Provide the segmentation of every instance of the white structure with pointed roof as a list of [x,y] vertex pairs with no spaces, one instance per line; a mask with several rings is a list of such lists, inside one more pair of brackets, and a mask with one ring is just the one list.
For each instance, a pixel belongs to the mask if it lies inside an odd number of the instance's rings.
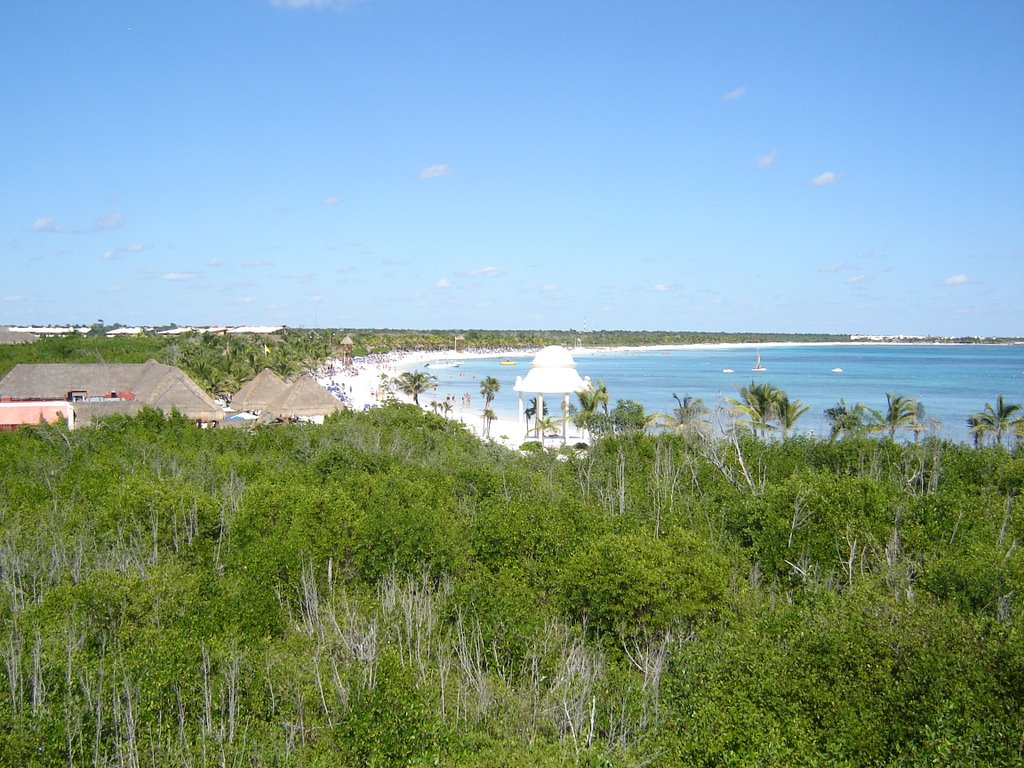
[[523,423],[525,417],[524,394],[533,393],[536,397],[536,414],[543,418],[544,395],[562,395],[562,440],[566,441],[569,400],[571,394],[592,389],[589,377],[580,377],[572,354],[565,348],[558,345],[551,345],[540,350],[532,361],[530,370],[525,377],[517,377],[513,390],[519,394],[519,424]]

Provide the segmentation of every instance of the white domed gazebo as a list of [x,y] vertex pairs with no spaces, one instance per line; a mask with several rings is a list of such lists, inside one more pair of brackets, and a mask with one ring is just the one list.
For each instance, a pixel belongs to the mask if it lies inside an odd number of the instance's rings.
[[525,417],[524,394],[534,394],[536,398],[536,412],[538,417],[543,417],[544,395],[562,395],[562,439],[565,443],[567,435],[567,420],[570,394],[590,390],[592,386],[589,377],[581,378],[577,370],[575,361],[567,349],[556,344],[541,349],[534,358],[531,364],[531,368],[526,377],[517,377],[513,389],[518,395],[519,409],[519,422],[522,426]]

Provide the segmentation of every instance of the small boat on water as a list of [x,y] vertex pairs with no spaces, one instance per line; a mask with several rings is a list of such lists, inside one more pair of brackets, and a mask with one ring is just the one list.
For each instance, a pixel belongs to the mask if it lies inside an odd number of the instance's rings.
[[833,368],[832,371],[834,373],[842,373],[843,371],[844,370],[840,367],[835,367],[837,368]]
[[731,368],[726,367],[728,368],[722,368],[722,373],[732,373],[735,371]]
[[512,366],[517,365],[517,361],[507,359],[500,361],[500,365],[505,366]]
[[461,363],[454,361],[435,361],[426,364],[425,368],[436,369],[445,369],[458,367]]
[[764,372],[768,369],[762,365],[761,358],[759,350],[758,349],[756,356],[756,361],[754,366],[751,370],[754,372]]

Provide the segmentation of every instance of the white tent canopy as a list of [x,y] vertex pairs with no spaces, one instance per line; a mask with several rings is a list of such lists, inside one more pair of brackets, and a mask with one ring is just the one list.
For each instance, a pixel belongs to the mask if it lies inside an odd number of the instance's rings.
[[519,424],[523,423],[525,417],[524,394],[533,393],[536,397],[536,412],[538,417],[543,417],[543,409],[544,395],[562,395],[562,440],[566,441],[569,398],[572,393],[591,390],[592,386],[589,377],[581,377],[577,371],[576,364],[570,352],[562,346],[552,345],[541,349],[533,359],[530,370],[525,377],[517,377],[513,390],[519,394]]

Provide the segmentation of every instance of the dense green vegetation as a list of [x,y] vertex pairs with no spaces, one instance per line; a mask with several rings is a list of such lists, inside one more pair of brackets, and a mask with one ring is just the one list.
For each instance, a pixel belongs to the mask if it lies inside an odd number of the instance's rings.
[[0,378],[17,363],[141,363],[151,359],[181,368],[198,384],[211,394],[236,391],[263,368],[268,367],[282,376],[293,376],[314,367],[330,356],[340,354],[342,333],[328,331],[287,330],[272,337],[247,334],[226,336],[194,333],[176,337],[145,336],[108,338],[102,335],[42,338],[32,344],[0,345]]
[[184,420],[150,411],[76,431],[40,426],[0,435],[0,758],[0,765],[333,766],[1024,765],[1024,641],[1022,637],[1024,453],[1018,448],[961,446],[928,439],[909,444],[848,434],[841,440],[761,440],[739,433],[716,439],[694,428],[652,436],[641,430],[609,430],[586,451],[514,453],[472,438],[457,424],[405,405],[336,415],[321,427],[294,425],[255,430],[197,430]]

